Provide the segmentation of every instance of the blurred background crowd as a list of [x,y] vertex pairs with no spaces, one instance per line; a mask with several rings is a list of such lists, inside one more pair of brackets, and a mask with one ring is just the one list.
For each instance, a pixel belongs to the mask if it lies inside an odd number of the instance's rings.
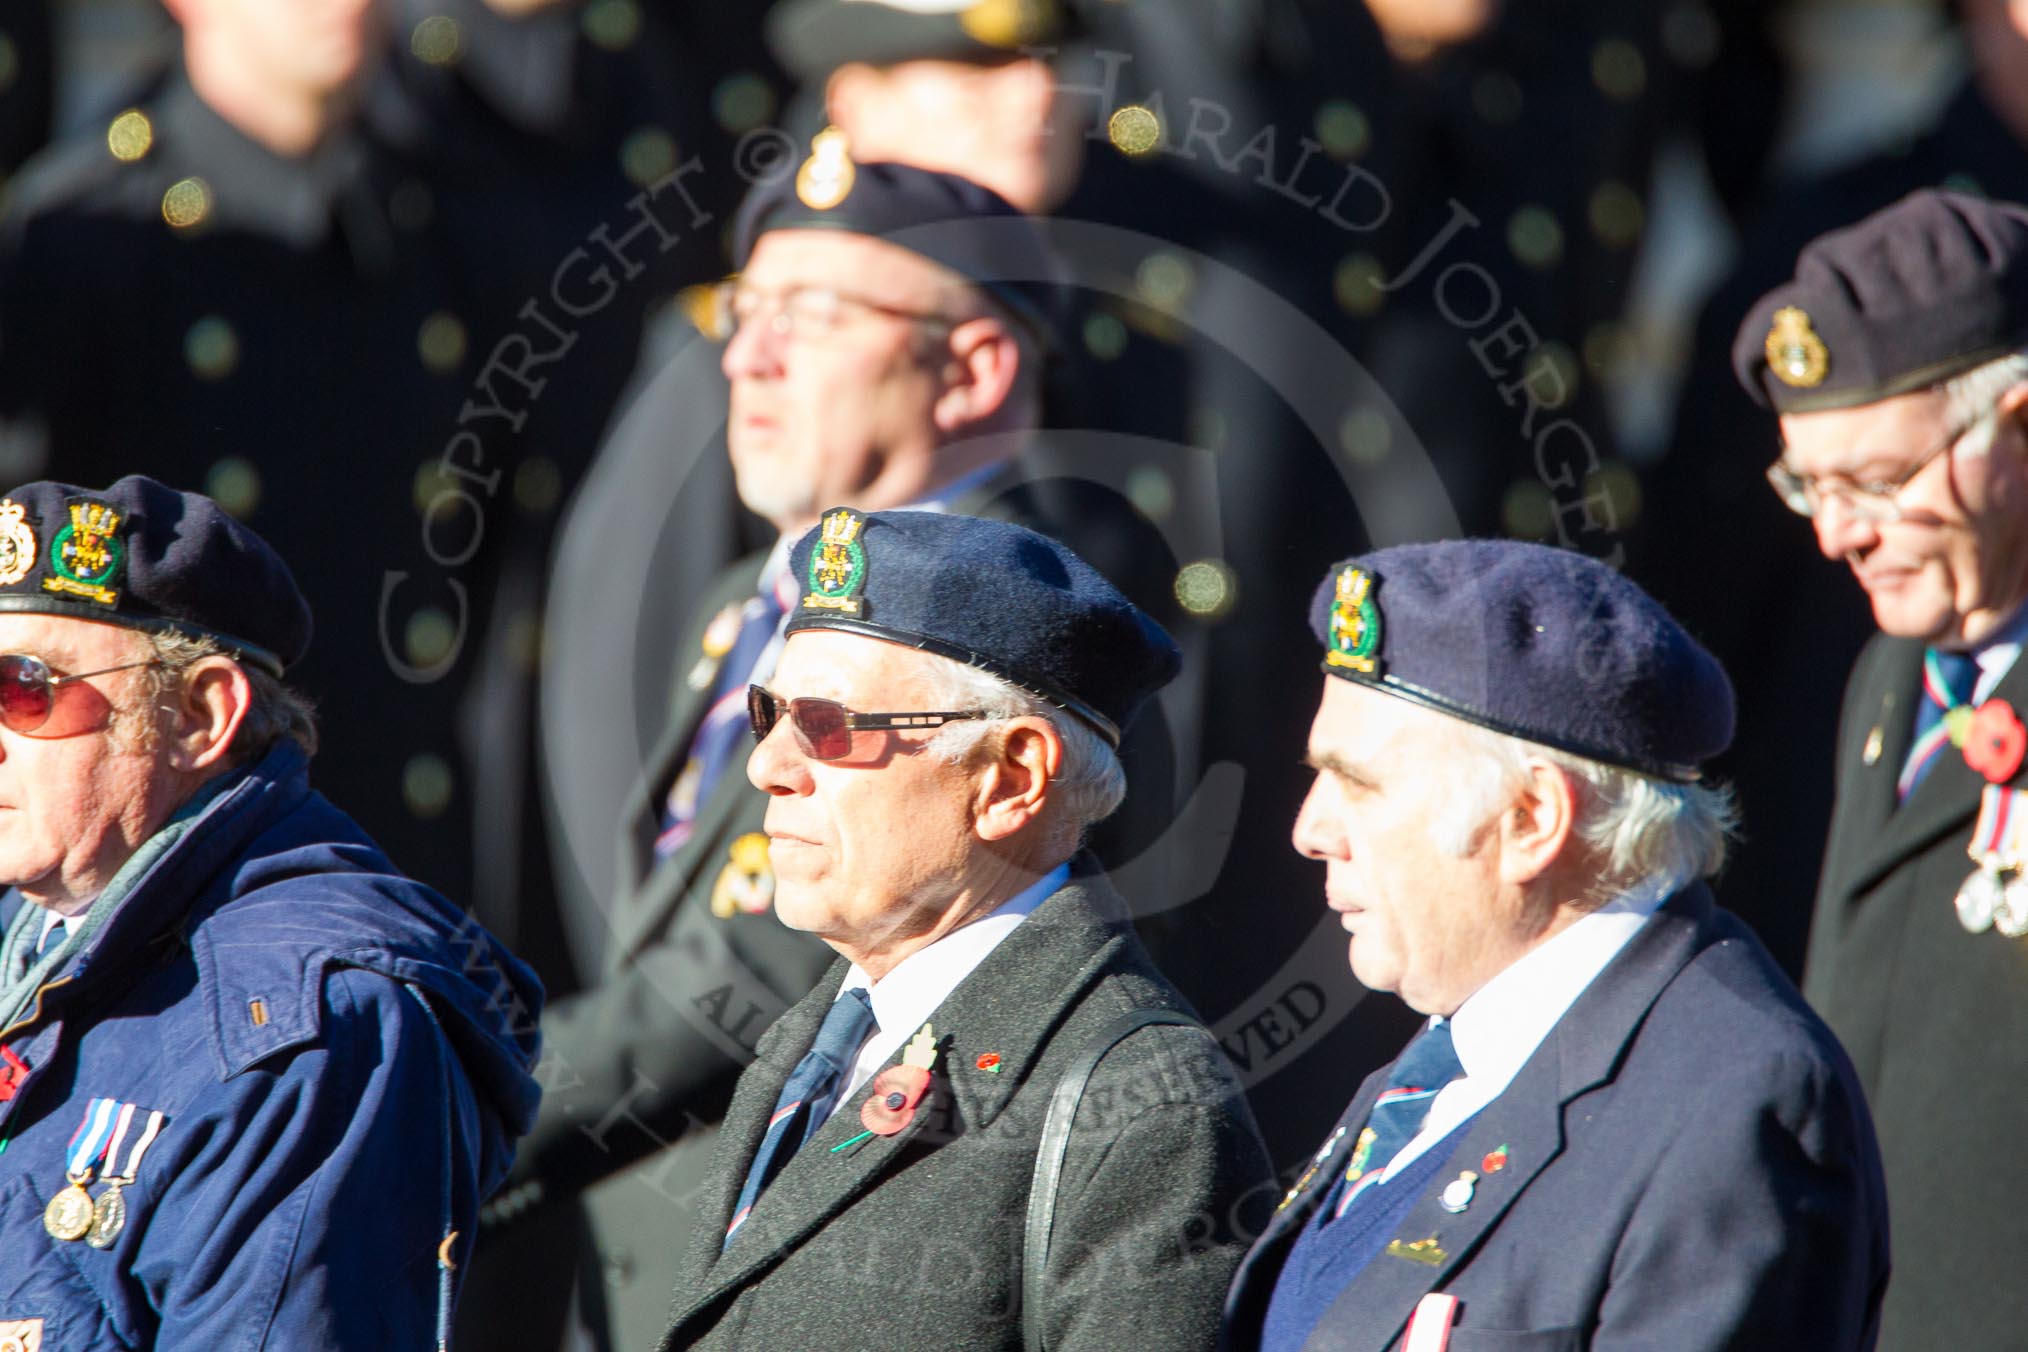
[[[409,871],[470,907],[564,996],[600,979],[620,876],[619,824],[689,662],[678,635],[719,571],[772,538],[732,493],[712,306],[737,205],[756,183],[796,172],[826,122],[849,120],[860,159],[923,157],[1049,217],[1068,281],[1036,456],[1053,471],[1117,489],[1160,542],[1120,541],[1188,655],[1187,677],[1163,697],[1174,778],[1125,886],[1146,938],[1245,1074],[1279,1166],[1299,1163],[1359,1076],[1401,1045],[1404,1014],[1344,1003],[1342,937],[1316,946],[1318,878],[1289,848],[1315,656],[1303,609],[1327,563],[1368,546],[1463,533],[1547,540],[1617,563],[1665,601],[1723,659],[1739,687],[1742,730],[1723,772],[1740,787],[1746,835],[1719,893],[1798,972],[1831,794],[1831,743],[1842,679],[1870,626],[1862,598],[1763,484],[1777,430],[1733,383],[1726,349],[1748,303],[1787,274],[1802,243],[1927,183],[2028,198],[2028,13],[1993,0],[981,0],[963,9],[987,28],[969,86],[927,92],[873,34],[769,26],[769,5],[617,0],[0,0],[0,477],[100,485],[133,471],[212,494],[288,557],[313,602],[319,634],[295,680],[318,701],[325,736],[314,779]],[[591,1244],[589,1265],[535,1261],[467,1291],[468,1346],[603,1345],[642,1256]]]

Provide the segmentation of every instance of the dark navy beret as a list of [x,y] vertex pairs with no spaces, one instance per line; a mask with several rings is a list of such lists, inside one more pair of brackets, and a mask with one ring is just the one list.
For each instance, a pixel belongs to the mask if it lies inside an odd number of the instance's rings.
[[1059,542],[1015,524],[951,514],[913,511],[863,512],[834,507],[793,546],[789,567],[801,590],[785,631],[824,629],[854,633],[925,650],[986,670],[1083,719],[1114,745],[1144,699],[1176,677],[1181,656],[1171,637],[1088,564]]
[[151,632],[172,632],[215,639],[227,650],[277,676],[306,650],[312,631],[311,613],[286,564],[261,538],[201,494],[177,491],[145,476],[126,476],[102,492],[44,480],[14,489],[0,504],[0,612],[44,613],[100,621]]
[[1587,556],[1535,544],[1500,540],[1460,540],[1399,546],[1346,560],[1329,573],[1311,601],[1311,627],[1326,648],[1323,670],[1501,733],[1655,777],[1691,783],[1700,777],[1700,764],[1728,747],[1734,730],[1734,693],[1723,668],[1648,595],[1615,570]]
[[1060,42],[1079,31],[1073,15],[1055,0],[785,0],[770,10],[765,28],[770,49],[785,68],[805,82],[820,79],[847,62],[886,65],[917,59],[949,59],[983,62],[1006,58],[1025,49]]
[[1923,389],[2028,345],[2028,209],[1950,192],[1923,189],[1857,223],[1818,237],[1800,252],[1794,278],[1768,293],[1748,312],[1733,345],[1734,372],[1753,399],[1785,415],[1856,406]]
[[759,184],[742,203],[734,227],[734,261],[743,271],[761,234],[782,229],[832,229],[883,238],[947,268],[989,293],[1048,342],[1061,302],[1060,267],[1037,222],[991,190],[962,177],[897,163],[852,161],[842,133],[833,128],[815,137],[812,156],[794,176]]

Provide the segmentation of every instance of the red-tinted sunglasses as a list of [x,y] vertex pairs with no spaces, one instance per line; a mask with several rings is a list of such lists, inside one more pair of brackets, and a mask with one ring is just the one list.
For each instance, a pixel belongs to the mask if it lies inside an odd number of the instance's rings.
[[160,665],[159,660],[150,659],[73,675],[54,675],[40,658],[23,654],[0,654],[0,723],[15,732],[28,733],[41,728],[49,720],[56,701],[57,687],[91,677],[126,670]]
[[779,722],[785,707],[802,750],[814,760],[837,760],[850,753],[852,732],[937,728],[948,722],[990,717],[985,711],[859,713],[833,701],[817,698],[799,698],[783,701],[758,684],[749,684],[747,698],[751,727],[757,740],[764,740]]

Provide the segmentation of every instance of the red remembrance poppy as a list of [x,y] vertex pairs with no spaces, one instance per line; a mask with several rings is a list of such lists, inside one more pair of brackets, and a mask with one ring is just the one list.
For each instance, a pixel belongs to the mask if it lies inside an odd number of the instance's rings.
[[1989,699],[1974,711],[1964,746],[1966,763],[1993,784],[2006,783],[2019,771],[2028,748],[2028,730],[2006,700]]
[[872,1084],[872,1092],[862,1105],[860,1116],[863,1126],[869,1131],[882,1136],[891,1136],[903,1130],[912,1120],[915,1109],[926,1093],[930,1082],[929,1071],[924,1067],[900,1065],[890,1067],[878,1074]]
[[979,1055],[975,1063],[977,1068],[983,1071],[996,1071],[1000,1065],[1002,1060],[1001,1054],[988,1052]]

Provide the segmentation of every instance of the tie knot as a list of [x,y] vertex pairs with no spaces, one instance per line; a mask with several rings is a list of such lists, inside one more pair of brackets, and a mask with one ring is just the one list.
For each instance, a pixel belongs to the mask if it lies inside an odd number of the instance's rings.
[[867,990],[860,986],[843,991],[827,1012],[810,1049],[811,1054],[822,1056],[829,1060],[835,1070],[842,1069],[877,1025]]
[[1976,660],[1968,654],[1931,648],[1925,652],[1925,695],[1945,710],[1969,703],[1975,690],[1979,668]]
[[1463,1074],[1463,1067],[1456,1054],[1450,1021],[1446,1019],[1420,1033],[1398,1059],[1388,1079],[1388,1088],[1397,1089],[1438,1090]]

